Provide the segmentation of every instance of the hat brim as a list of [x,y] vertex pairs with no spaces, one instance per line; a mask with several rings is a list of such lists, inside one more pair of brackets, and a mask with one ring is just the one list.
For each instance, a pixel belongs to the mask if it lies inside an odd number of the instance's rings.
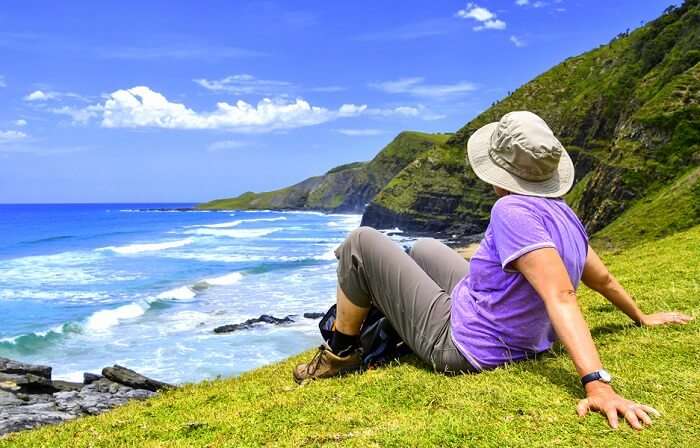
[[514,193],[532,196],[549,197],[560,197],[570,190],[574,181],[574,165],[568,153],[563,149],[557,170],[551,178],[543,181],[528,181],[513,174],[495,164],[489,155],[491,136],[498,126],[498,121],[479,128],[469,139],[467,145],[467,157],[468,163],[478,177],[489,184],[497,186]]

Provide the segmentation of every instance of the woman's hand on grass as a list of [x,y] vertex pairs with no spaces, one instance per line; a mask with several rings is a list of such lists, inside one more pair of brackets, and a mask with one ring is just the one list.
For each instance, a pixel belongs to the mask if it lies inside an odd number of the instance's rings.
[[617,429],[619,424],[619,415],[622,415],[633,428],[640,430],[644,427],[652,424],[650,414],[656,417],[660,416],[660,413],[652,407],[634,402],[619,395],[608,384],[595,382],[596,383],[590,383],[586,386],[587,394],[587,398],[580,401],[577,407],[577,412],[580,417],[584,416],[590,411],[596,411],[606,416],[610,425],[613,429]]
[[649,327],[674,324],[684,325],[694,319],[693,317],[679,312],[659,312],[652,314],[647,314],[643,315],[639,322],[640,325]]

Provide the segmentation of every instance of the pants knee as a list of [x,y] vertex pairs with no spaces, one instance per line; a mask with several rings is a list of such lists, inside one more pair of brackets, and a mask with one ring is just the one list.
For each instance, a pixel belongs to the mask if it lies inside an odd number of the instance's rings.
[[367,240],[370,240],[375,237],[382,234],[374,228],[367,226],[362,226],[352,230],[346,239],[346,243],[349,243],[359,249],[364,244],[366,244]]
[[417,257],[421,257],[423,253],[430,252],[430,247],[434,245],[437,240],[433,238],[420,238],[415,242],[411,248],[409,255],[413,258]]

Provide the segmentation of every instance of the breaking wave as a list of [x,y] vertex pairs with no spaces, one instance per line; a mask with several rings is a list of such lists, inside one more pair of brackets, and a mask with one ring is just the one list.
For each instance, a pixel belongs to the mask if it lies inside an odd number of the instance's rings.
[[111,251],[118,254],[127,255],[145,252],[159,251],[174,248],[176,248],[191,244],[194,241],[190,238],[186,239],[156,243],[151,243],[133,244],[122,246],[111,246],[95,249],[98,251]]

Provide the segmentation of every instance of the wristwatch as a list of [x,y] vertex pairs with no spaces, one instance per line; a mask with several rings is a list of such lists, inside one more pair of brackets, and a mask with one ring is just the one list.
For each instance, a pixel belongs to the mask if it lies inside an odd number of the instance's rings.
[[582,385],[584,386],[589,383],[595,381],[600,381],[606,383],[612,383],[612,377],[610,373],[603,369],[598,370],[583,376],[581,380]]

